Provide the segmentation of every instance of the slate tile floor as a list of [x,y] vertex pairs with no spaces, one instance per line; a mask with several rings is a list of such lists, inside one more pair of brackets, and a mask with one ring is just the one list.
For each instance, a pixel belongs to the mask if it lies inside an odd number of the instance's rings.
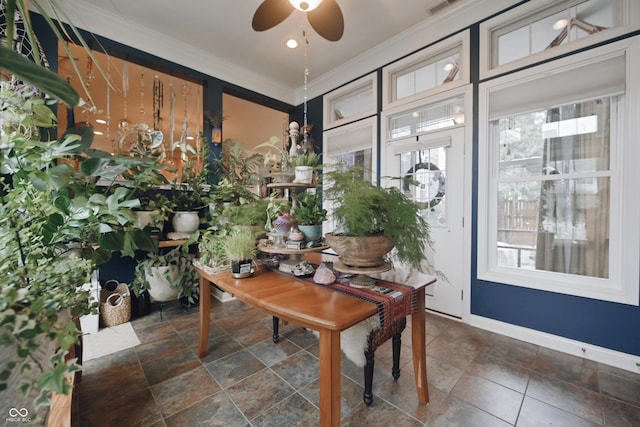
[[[158,311],[131,322],[141,342],[139,346],[86,362],[79,390],[81,426],[267,426],[282,427],[319,425],[319,392],[318,341],[313,334],[291,324],[281,328],[283,338],[277,346],[271,342],[271,317],[238,301],[222,303],[213,300],[209,354],[202,361],[196,355],[199,326],[197,308],[186,310],[176,304],[165,308],[162,322]],[[640,375],[536,346],[471,327],[427,312],[427,359],[430,400],[429,406],[418,405],[413,376],[409,326],[403,335],[400,378],[396,383],[391,376],[391,351],[389,343],[377,350],[374,380],[374,404],[369,408],[362,403],[363,371],[343,356],[342,369],[342,426],[349,426],[564,426],[640,426]]]

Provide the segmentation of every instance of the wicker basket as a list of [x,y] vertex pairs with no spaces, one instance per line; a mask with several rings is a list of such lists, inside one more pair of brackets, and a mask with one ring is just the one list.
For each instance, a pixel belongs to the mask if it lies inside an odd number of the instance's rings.
[[103,288],[100,293],[100,312],[104,327],[109,327],[116,326],[129,321],[131,317],[131,296],[128,287],[125,283],[119,283],[113,279],[105,283],[105,286],[110,283],[117,283],[115,290],[111,291]]

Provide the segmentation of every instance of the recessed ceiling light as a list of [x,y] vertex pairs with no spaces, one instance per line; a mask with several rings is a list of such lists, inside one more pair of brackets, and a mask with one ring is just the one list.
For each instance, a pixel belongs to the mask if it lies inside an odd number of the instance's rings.
[[560,30],[564,28],[568,25],[569,21],[568,19],[560,19],[553,24],[553,29],[556,30]]
[[290,39],[286,41],[286,46],[291,49],[293,49],[297,47],[298,46],[298,42],[294,39]]
[[96,119],[95,122],[101,124],[106,124],[106,120],[102,119]]

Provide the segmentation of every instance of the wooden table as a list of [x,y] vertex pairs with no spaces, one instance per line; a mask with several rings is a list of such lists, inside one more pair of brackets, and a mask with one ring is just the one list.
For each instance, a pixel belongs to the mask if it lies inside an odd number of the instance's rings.
[[[207,354],[210,323],[211,295],[211,283],[244,302],[261,309],[278,318],[319,332],[320,396],[320,425],[336,427],[340,425],[341,367],[340,332],[377,313],[375,304],[343,294],[326,287],[313,284],[269,270],[259,269],[252,278],[234,279],[230,272],[211,274],[198,267],[200,275],[200,321],[199,358],[203,357]],[[435,277],[418,274],[409,275],[406,271],[394,270],[375,275],[384,280],[411,285],[417,289],[417,313],[412,316],[412,350],[417,392],[420,403],[425,404],[429,401],[426,370],[425,327],[425,286],[435,282]],[[316,258],[311,262],[318,262]]]

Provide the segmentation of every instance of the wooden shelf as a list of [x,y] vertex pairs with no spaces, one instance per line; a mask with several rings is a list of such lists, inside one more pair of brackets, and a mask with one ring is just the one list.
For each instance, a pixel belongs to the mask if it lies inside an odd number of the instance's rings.
[[179,239],[181,240],[163,240],[159,241],[159,248],[175,247],[183,245],[188,240],[184,239]]
[[326,245],[311,248],[297,249],[291,249],[280,247],[258,245],[258,250],[267,253],[281,254],[290,255],[298,255],[317,252],[330,248]]
[[271,183],[267,184],[267,188],[276,189],[306,189],[313,188],[317,187],[317,185],[312,183],[302,183],[286,182],[284,183]]

